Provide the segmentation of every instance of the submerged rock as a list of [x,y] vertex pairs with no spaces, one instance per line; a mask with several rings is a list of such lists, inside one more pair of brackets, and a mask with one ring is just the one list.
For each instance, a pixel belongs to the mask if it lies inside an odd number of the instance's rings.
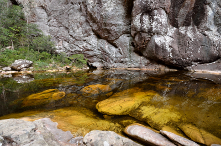
[[119,146],[141,146],[140,144],[136,143],[131,140],[127,138],[125,138],[119,135],[114,132],[110,131],[102,131],[98,130],[94,130],[85,135],[84,140],[83,138],[84,143],[88,146],[112,146],[110,145]]
[[175,110],[173,106],[167,106],[163,108],[159,108],[153,105],[149,104],[149,105],[140,106],[139,108],[129,114],[133,117],[139,119],[146,122],[147,123],[153,128],[160,130],[163,127],[167,125],[172,125],[172,123],[175,124],[182,120],[182,118],[181,114],[177,111]]
[[111,87],[109,85],[105,85],[98,84],[94,85],[90,85],[85,87],[80,90],[83,94],[85,96],[91,96],[100,94],[104,94],[109,92],[112,91]]
[[180,128],[186,135],[194,141],[200,143],[207,145],[216,144],[220,144],[221,146],[221,139],[202,129],[196,127],[196,126],[189,124],[183,124],[185,125],[181,125]]
[[97,103],[96,107],[98,111],[104,114],[111,115],[129,115],[139,120],[144,121],[150,125],[152,127],[159,130],[166,125],[179,122],[182,118],[181,119],[181,114],[172,106],[166,106],[162,108],[160,108],[150,104],[148,103],[152,100],[160,100],[164,99],[160,95],[153,91],[145,91],[145,92],[140,89],[136,87],[134,88],[129,89],[116,93],[109,98],[100,102]]
[[155,132],[149,128],[146,128],[146,127],[139,124],[132,124],[125,128],[124,132],[131,137],[139,140],[143,142],[147,145],[164,146],[175,146],[175,144],[174,144],[160,134]]
[[58,100],[64,97],[65,96],[65,92],[61,92],[57,89],[49,89],[47,90],[46,90],[42,92],[30,95],[23,100],[22,102],[22,106],[24,107],[31,106],[35,106],[42,105],[52,102],[56,100]]
[[192,141],[182,137],[170,132],[166,131],[164,131],[160,130],[160,133],[166,136],[170,139],[176,143],[177,143],[183,146],[200,146],[198,144]]
[[131,111],[139,107],[140,104],[145,101],[146,102],[151,101],[149,100],[155,96],[160,96],[155,92],[153,91],[143,92],[138,88],[133,88],[115,94],[109,98],[98,103],[96,106],[99,112],[110,115],[128,115],[130,112]]

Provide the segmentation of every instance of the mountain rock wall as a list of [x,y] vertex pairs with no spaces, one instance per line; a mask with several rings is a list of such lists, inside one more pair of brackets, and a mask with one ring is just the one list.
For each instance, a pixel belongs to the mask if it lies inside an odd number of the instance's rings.
[[64,52],[69,55],[76,54],[84,54],[87,59],[90,66],[101,68],[146,68],[153,64],[160,68],[156,63],[177,68],[185,68],[197,64],[201,64],[214,62],[220,58],[221,40],[221,2],[217,0],[129,0],[41,0],[16,0],[17,3],[23,5],[28,22],[37,24],[42,31],[47,35],[52,36],[53,40],[56,44],[57,52]]
[[132,14],[132,18],[131,33],[134,39],[135,45],[136,50],[140,52],[146,57],[164,64],[177,67],[182,68],[196,64],[202,64],[212,62],[217,60],[220,58],[221,40],[220,24],[221,22],[221,2],[218,0],[149,0],[135,0]]

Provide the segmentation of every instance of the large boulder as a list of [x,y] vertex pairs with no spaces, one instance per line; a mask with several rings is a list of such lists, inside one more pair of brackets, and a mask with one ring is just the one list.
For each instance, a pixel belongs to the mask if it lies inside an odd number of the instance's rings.
[[210,1],[208,0],[183,0],[179,1],[175,0],[158,0],[153,2],[152,0],[135,0],[132,15],[132,19],[131,33],[134,39],[136,50],[148,58],[167,65],[173,66],[179,68],[184,68],[191,65],[195,64],[199,64],[212,62],[220,58],[221,38],[220,27],[221,9],[219,0]]
[[15,60],[13,64],[12,62],[11,68],[17,71],[19,71],[25,68],[28,68],[32,66],[33,62],[28,60],[18,59],[20,60]]
[[0,123],[0,136],[4,138],[3,145],[6,144],[6,145],[9,143],[16,145],[49,145],[60,146],[60,144],[58,142],[48,130],[43,126],[37,125],[31,122],[20,120],[12,119],[9,119],[5,120],[1,120]]

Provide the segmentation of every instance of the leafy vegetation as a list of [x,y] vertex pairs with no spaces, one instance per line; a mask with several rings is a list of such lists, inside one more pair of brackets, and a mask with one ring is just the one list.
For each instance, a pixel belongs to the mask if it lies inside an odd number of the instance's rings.
[[[67,65],[71,66],[82,67],[86,66],[87,62],[83,54],[76,54],[69,57],[64,53],[57,54],[55,51],[55,45],[51,40],[50,36],[46,36],[38,29],[36,25],[27,23],[21,6],[14,5],[10,5],[7,0],[0,0],[0,58],[0,66],[10,66],[15,60],[20,59],[25,59],[33,61],[34,67],[35,70],[39,70],[52,69],[62,67]],[[9,48],[7,47],[12,46]]]

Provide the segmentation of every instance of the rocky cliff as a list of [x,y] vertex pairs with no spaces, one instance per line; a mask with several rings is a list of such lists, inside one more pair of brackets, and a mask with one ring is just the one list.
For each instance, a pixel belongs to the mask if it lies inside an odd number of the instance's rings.
[[102,68],[126,68],[130,67],[143,68],[147,67],[154,62],[168,66],[178,68],[187,68],[193,65],[209,63],[216,61],[220,58],[221,42],[221,4],[220,0],[133,0],[97,0],[10,0],[14,3],[23,5],[28,22],[37,24],[46,35],[51,35],[56,44],[57,52],[65,52],[69,55],[79,53],[84,54],[87,59],[90,66]]

